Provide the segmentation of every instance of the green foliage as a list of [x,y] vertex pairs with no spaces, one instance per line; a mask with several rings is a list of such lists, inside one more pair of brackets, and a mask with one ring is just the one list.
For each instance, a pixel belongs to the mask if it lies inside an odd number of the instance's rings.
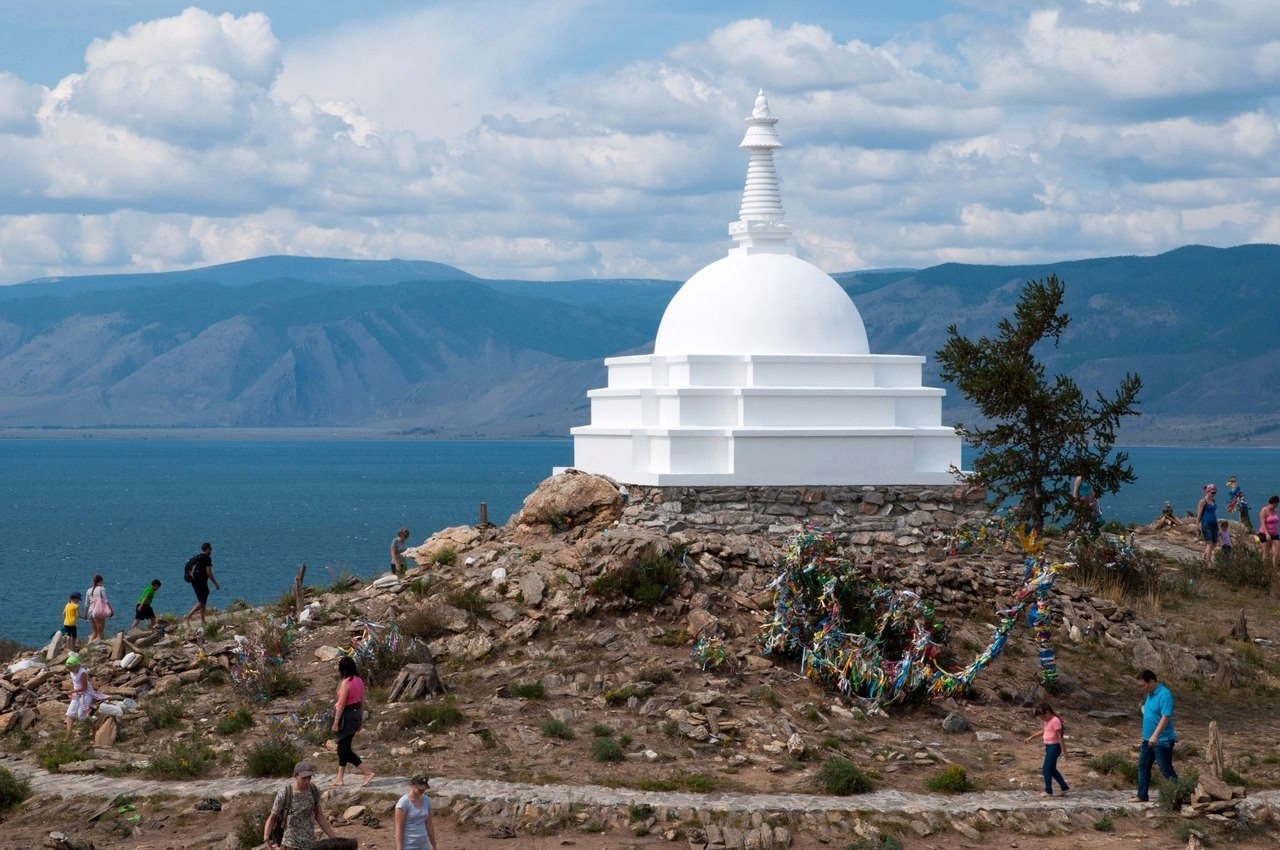
[[322,593],[341,595],[351,591],[361,583],[359,578],[348,569],[344,567],[336,571],[331,567],[327,570],[331,580],[328,586],[321,589]]
[[1222,780],[1229,785],[1234,786],[1247,786],[1250,784],[1248,780],[1229,766],[1224,766],[1222,772]]
[[271,812],[272,801],[266,802],[240,812],[233,835],[239,840],[236,846],[244,848],[262,847],[262,837],[265,823]]
[[1271,579],[1271,569],[1269,561],[1263,558],[1259,551],[1247,548],[1243,545],[1236,545],[1230,558],[1225,558],[1218,561],[1216,567],[1216,575],[1222,581],[1239,588],[1269,590]]
[[457,554],[456,550],[450,547],[443,547],[432,554],[430,560],[433,565],[449,567],[455,565],[457,558]]
[[46,770],[53,773],[59,772],[61,765],[88,759],[93,757],[92,749],[77,740],[64,737],[58,737],[51,740],[37,751],[36,756],[38,763]]
[[1117,774],[1123,778],[1126,783],[1135,784],[1137,780],[1137,768],[1135,763],[1124,755],[1116,752],[1109,752],[1087,759],[1085,764],[1092,769],[1103,775],[1112,775]]
[[1103,537],[1079,536],[1073,540],[1071,548],[1074,564],[1067,573],[1071,579],[1117,601],[1133,602],[1158,599],[1167,584],[1167,577],[1161,559],[1153,554],[1139,551],[1121,558],[1113,544]]
[[9,811],[31,796],[30,786],[26,779],[16,776],[6,768],[0,767],[0,813]]
[[202,743],[182,740],[171,740],[160,751],[152,756],[146,774],[150,779],[180,780],[193,779],[202,775],[214,758],[214,753],[208,746]]
[[1158,796],[1161,807],[1166,811],[1177,812],[1186,804],[1190,802],[1194,794],[1195,788],[1198,783],[1198,771],[1189,768],[1175,780],[1166,780],[1160,785]]
[[1014,310],[1014,322],[1004,317],[998,323],[998,337],[972,340],[960,335],[955,324],[948,328],[948,341],[936,354],[943,380],[953,383],[978,409],[987,424],[964,429],[967,440],[979,450],[972,469],[972,480],[986,487],[996,502],[1018,501],[1020,514],[1035,529],[1042,529],[1049,514],[1075,515],[1082,504],[1071,496],[1074,477],[1082,475],[1099,498],[1136,479],[1125,452],[1112,453],[1118,425],[1124,417],[1137,414],[1137,400],[1142,384],[1140,376],[1127,372],[1111,399],[1098,392],[1092,400],[1065,373],[1048,378],[1045,367],[1034,351],[1039,344],[1049,341],[1056,347],[1071,320],[1061,309],[1065,288],[1055,275],[1044,280],[1026,282]]
[[544,507],[538,515],[538,519],[549,526],[553,532],[557,533],[565,530],[571,523],[563,511],[549,507]]
[[163,698],[148,700],[145,704],[144,709],[149,722],[152,729],[160,729],[173,728],[179,726],[183,718],[183,708],[180,702]]
[[545,736],[562,740],[570,740],[574,738],[575,734],[572,728],[564,721],[553,717],[546,720],[541,727],[541,731]]
[[1115,825],[1112,817],[1108,815],[1101,818],[1093,823],[1093,829],[1102,832],[1115,832]]
[[615,734],[615,730],[609,725],[601,723],[596,723],[591,728],[591,733],[593,737],[604,738],[612,738]]
[[415,703],[400,717],[399,726],[404,729],[422,729],[434,733],[461,723],[465,720],[465,715],[454,703],[451,697],[442,702],[434,703]]
[[659,635],[649,638],[649,644],[673,648],[685,645],[689,639],[687,634],[682,629],[666,629]]
[[846,850],[902,850],[903,845],[899,837],[893,834],[884,834],[877,836],[867,836],[847,845]]
[[592,593],[603,598],[624,597],[644,607],[655,607],[681,579],[681,569],[674,552],[656,543],[650,543],[643,547],[631,562],[614,568],[593,580],[590,587]]
[[611,738],[605,737],[595,737],[591,745],[592,759],[597,762],[620,762],[624,760],[625,755],[620,744]]
[[775,708],[780,705],[780,700],[771,685],[767,684],[761,684],[750,689],[748,696],[759,701],[764,704]]
[[928,790],[938,793],[959,794],[973,790],[973,786],[968,779],[965,768],[959,765],[952,764],[944,767],[926,780],[926,786]]
[[840,756],[832,756],[825,760],[815,775],[815,782],[825,793],[842,796],[872,792],[874,787],[870,777],[852,761]]
[[243,707],[223,714],[214,726],[216,732],[221,735],[231,735],[246,730],[254,725],[254,719],[252,713]]
[[604,692],[603,696],[607,705],[614,707],[626,705],[633,696],[640,700],[646,699],[652,694],[653,690],[651,686],[635,683],[630,683],[618,689],[609,689]]
[[449,633],[443,613],[439,607],[433,603],[429,602],[410,610],[399,621],[399,627],[402,636],[407,639],[417,639],[428,641],[441,637]]
[[291,777],[295,765],[302,757],[302,753],[294,743],[282,735],[274,735],[267,740],[253,746],[248,750],[245,766],[246,775],[256,777]]
[[457,590],[449,594],[448,600],[451,605],[478,617],[487,617],[489,613],[489,605],[483,598],[477,588],[469,588],[464,590]]
[[529,683],[512,683],[509,689],[512,696],[519,698],[534,700],[540,700],[545,698],[546,694],[544,685],[540,682],[531,682]]

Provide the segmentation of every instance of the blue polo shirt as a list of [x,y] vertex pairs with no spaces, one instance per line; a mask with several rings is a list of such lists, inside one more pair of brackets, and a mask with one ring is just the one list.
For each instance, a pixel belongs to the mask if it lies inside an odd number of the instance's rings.
[[1171,691],[1162,683],[1158,683],[1155,688],[1144,700],[1142,708],[1143,713],[1142,732],[1142,740],[1149,740],[1162,717],[1168,717],[1169,721],[1161,732],[1157,739],[1158,744],[1173,744],[1176,740],[1173,717],[1174,711],[1174,701]]

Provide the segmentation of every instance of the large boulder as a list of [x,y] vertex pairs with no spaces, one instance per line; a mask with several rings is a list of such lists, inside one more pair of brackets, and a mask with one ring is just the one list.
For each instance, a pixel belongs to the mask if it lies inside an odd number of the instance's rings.
[[585,527],[593,531],[610,525],[622,516],[623,502],[617,487],[606,478],[571,469],[546,479],[526,499],[514,521],[518,525],[529,527],[546,527],[554,531]]

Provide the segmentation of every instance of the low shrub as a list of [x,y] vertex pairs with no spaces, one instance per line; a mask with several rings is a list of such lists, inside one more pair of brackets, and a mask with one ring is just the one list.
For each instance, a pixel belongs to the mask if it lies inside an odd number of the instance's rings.
[[825,760],[815,775],[816,784],[828,794],[844,796],[871,792],[874,786],[869,776],[852,761],[840,756],[832,756]]
[[1269,561],[1263,558],[1261,552],[1241,546],[1236,546],[1230,557],[1220,559],[1216,565],[1216,574],[1219,579],[1233,586],[1241,588],[1269,590],[1271,578],[1271,569]]
[[1159,786],[1158,797],[1160,805],[1165,811],[1176,812],[1192,800],[1198,780],[1198,772],[1194,770],[1185,770],[1184,774],[1173,780],[1166,780]]
[[926,786],[928,790],[938,793],[956,794],[963,793],[973,790],[973,786],[968,779],[966,769],[959,765],[952,764],[944,767],[926,780]]
[[243,707],[226,713],[217,721],[214,728],[217,733],[223,735],[235,734],[253,726],[254,720],[252,713]]
[[400,717],[399,725],[404,729],[422,729],[434,733],[448,727],[460,724],[465,720],[465,715],[454,703],[451,697],[442,702],[436,703],[415,703]]
[[31,787],[26,779],[16,776],[6,768],[0,767],[0,812],[7,812],[18,805],[31,796]]
[[890,833],[881,835],[864,837],[846,846],[846,850],[902,850],[903,845],[899,837]]
[[432,554],[430,559],[432,564],[439,566],[451,566],[455,565],[457,558],[457,554],[456,550],[450,547],[443,547]]
[[565,721],[555,718],[550,718],[542,724],[541,731],[545,736],[562,740],[570,740],[574,738],[575,734],[571,727]]
[[336,570],[331,566],[327,571],[330,578],[330,583],[327,587],[321,588],[321,592],[337,595],[348,593],[361,584],[361,580],[347,568],[343,567]]
[[1136,784],[1137,778],[1137,765],[1124,755],[1113,752],[1108,752],[1089,759],[1085,762],[1087,766],[1104,775],[1119,775],[1129,784]]
[[154,700],[150,700],[145,703],[144,709],[150,725],[152,729],[160,729],[173,728],[179,726],[183,718],[183,706],[177,701],[162,698]]
[[208,745],[181,740],[174,740],[165,745],[159,752],[152,756],[146,775],[153,779],[180,780],[197,778],[203,774],[214,758],[214,754]]
[[263,742],[255,745],[248,750],[245,766],[246,775],[256,777],[291,777],[295,765],[302,757],[302,753],[297,746],[282,735],[276,735]]
[[670,589],[676,586],[681,580],[681,569],[674,552],[654,543],[650,543],[643,547],[630,563],[615,568],[596,578],[590,585],[591,593],[604,598],[625,597],[642,606],[653,607],[662,601]]
[[449,633],[444,615],[439,606],[433,603],[428,602],[406,613],[399,621],[400,632],[405,639],[418,639],[424,641],[429,641]]
[[263,846],[262,837],[265,823],[270,814],[274,798],[270,802],[262,803],[241,812],[233,834],[238,840],[236,846],[244,848],[253,848]]
[[692,774],[685,771],[678,771],[668,779],[649,779],[638,781],[637,786],[640,790],[660,792],[679,791],[685,791],[695,793],[711,793],[715,788],[715,781],[702,774]]
[[613,728],[606,724],[597,723],[592,726],[591,731],[592,737],[603,738],[612,738],[616,732]]
[[529,683],[512,683],[509,689],[512,696],[519,698],[534,700],[540,700],[545,698],[546,694],[544,685],[540,682],[531,682]]
[[92,749],[78,741],[62,737],[51,740],[37,751],[36,756],[38,763],[46,770],[53,773],[58,773],[61,765],[85,760],[93,757]]
[[618,742],[608,737],[595,737],[592,742],[591,749],[593,760],[597,762],[620,762],[624,760],[625,756],[622,748]]
[[448,597],[449,604],[477,617],[487,617],[489,613],[489,605],[480,594],[479,590],[475,588],[470,588],[463,590],[456,590],[450,593]]

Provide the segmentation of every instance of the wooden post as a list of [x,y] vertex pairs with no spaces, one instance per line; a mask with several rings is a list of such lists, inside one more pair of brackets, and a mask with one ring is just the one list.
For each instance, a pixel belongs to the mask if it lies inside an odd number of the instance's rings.
[[485,527],[491,525],[488,516],[487,503],[481,500],[479,507],[479,519],[478,526]]
[[294,580],[293,586],[294,602],[295,608],[294,615],[295,619],[299,618],[303,607],[304,594],[305,594],[303,582],[307,566],[304,561],[300,566]]

